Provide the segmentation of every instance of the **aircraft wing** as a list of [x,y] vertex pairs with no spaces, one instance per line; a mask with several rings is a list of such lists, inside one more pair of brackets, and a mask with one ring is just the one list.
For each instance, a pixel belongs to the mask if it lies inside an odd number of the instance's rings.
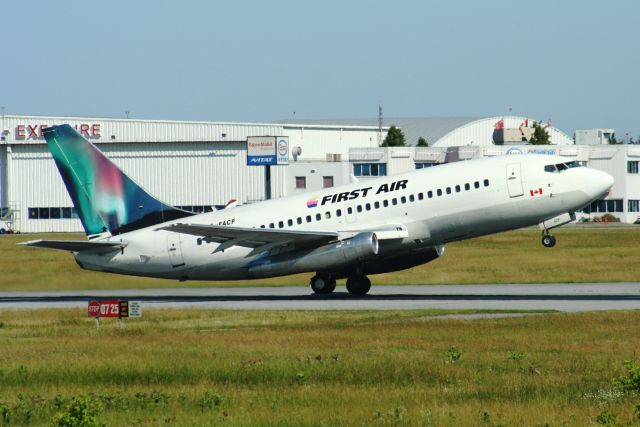
[[126,242],[95,242],[87,241],[65,240],[35,240],[31,241],[17,243],[21,245],[52,249],[63,250],[73,252],[83,252],[87,251],[100,252],[107,252],[120,250],[128,245]]
[[247,256],[254,255],[261,252],[278,249],[307,247],[320,246],[332,241],[339,240],[340,234],[336,232],[302,231],[275,229],[251,228],[194,224],[176,224],[164,227],[157,229],[202,237],[203,241],[221,243],[214,252],[219,252],[234,246],[240,246],[254,248]]

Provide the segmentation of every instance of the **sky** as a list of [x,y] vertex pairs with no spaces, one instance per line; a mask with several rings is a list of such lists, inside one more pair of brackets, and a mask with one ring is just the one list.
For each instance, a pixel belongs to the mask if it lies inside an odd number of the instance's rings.
[[151,119],[262,122],[291,119],[376,118],[381,103],[385,117],[432,117],[521,115],[547,121],[571,135],[575,129],[603,127],[615,129],[617,138],[640,136],[640,1],[621,1],[437,1],[241,1],[41,1],[17,0],[2,2],[2,60],[0,64],[0,103],[6,114],[120,117]]

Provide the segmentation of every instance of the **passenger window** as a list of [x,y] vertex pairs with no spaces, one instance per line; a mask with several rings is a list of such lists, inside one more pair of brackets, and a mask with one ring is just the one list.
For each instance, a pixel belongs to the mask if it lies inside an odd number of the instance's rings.
[[347,209],[347,213],[350,214],[354,213],[353,212],[353,211],[352,207],[348,207]]
[[259,225],[261,226],[259,227],[264,229],[265,227],[265,225]]
[[319,213],[317,213],[315,217],[316,219],[316,221],[320,221],[321,219],[321,214]]
[[430,191],[428,191],[427,196],[428,194],[428,198],[432,198],[433,197],[433,193],[430,189]]
[[412,202],[416,201],[415,200],[415,198],[413,194],[412,193],[409,197],[409,201]]
[[446,194],[451,194],[451,187],[447,187],[446,190]]
[[424,198],[424,197],[423,193],[418,193],[418,198],[419,200],[423,200]]
[[480,184],[477,180],[475,183],[474,181],[474,188],[476,189],[480,188]]
[[273,228],[271,229],[275,228],[275,227],[274,223],[270,223],[269,226],[269,228]]
[[458,192],[462,191],[461,190],[461,189],[460,185],[456,185],[455,187],[455,191]]
[[389,203],[388,200],[384,199],[386,200],[383,200],[383,205],[384,207],[388,207]]
[[469,183],[465,183],[465,191],[469,191],[470,189],[470,185]]
[[293,225],[293,221],[292,219],[288,219],[287,224],[289,225],[287,226],[291,226]]
[[490,180],[486,179],[484,181],[484,186],[487,187],[489,186],[489,181]]
[[312,217],[309,215],[307,215],[306,218],[306,222],[308,223],[312,222]]
[[406,198],[407,197],[403,196],[401,198],[401,203],[404,203],[402,204],[406,203]]
[[362,205],[358,205],[357,207],[357,211],[358,213],[362,212]]
[[442,191],[441,189],[437,189],[437,196],[442,196]]
[[365,209],[368,211],[371,210],[371,206],[370,203],[366,203],[365,205]]
[[342,212],[341,209],[337,209],[336,211],[336,215],[337,217],[341,217],[342,216]]
[[278,228],[282,228],[284,227],[284,223],[283,221],[279,221],[278,226],[280,227]]
[[397,199],[395,198],[392,199],[392,204],[395,205],[397,205]]
[[379,201],[375,201],[377,202],[374,202],[374,207],[375,209],[379,209],[380,208],[380,204]]
[[328,210],[326,213],[325,211],[325,217],[326,219],[330,219],[331,218],[331,214]]
[[303,218],[299,217],[297,219],[297,224],[302,224],[302,219]]

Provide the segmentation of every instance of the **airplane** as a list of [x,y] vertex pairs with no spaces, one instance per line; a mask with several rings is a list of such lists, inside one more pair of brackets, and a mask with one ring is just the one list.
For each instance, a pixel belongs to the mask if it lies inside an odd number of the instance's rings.
[[346,185],[293,196],[197,214],[167,204],[154,198],[132,180],[96,147],[67,124],[45,128],[44,136],[89,240],[38,240],[21,243],[28,246],[70,251],[82,269],[121,274],[179,280],[232,280],[274,277],[299,273],[315,273],[309,284],[315,294],[328,294],[335,290],[336,280],[345,278],[349,294],[363,295],[370,291],[372,281],[366,276],[406,269],[432,261],[442,256],[447,243],[540,224],[543,246],[552,247],[557,242],[550,230],[575,219],[575,211],[606,195],[615,181],[609,174],[587,167],[583,163],[549,155],[510,155],[449,163],[397,175],[366,179]]

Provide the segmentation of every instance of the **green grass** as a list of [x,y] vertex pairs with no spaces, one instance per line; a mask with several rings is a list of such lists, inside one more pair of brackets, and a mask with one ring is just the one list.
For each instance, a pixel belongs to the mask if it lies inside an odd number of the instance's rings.
[[[551,249],[542,247],[538,230],[514,231],[446,245],[445,256],[431,263],[404,271],[372,276],[374,285],[399,284],[525,283],[637,281],[640,268],[640,228],[625,228],[597,229],[560,229],[554,232],[558,239],[558,245]],[[311,274],[301,274],[278,278],[248,281],[212,282],[196,281],[181,283],[175,281],[124,276],[86,271],[79,268],[69,253],[18,246],[17,242],[40,238],[57,239],[84,239],[80,234],[49,234],[45,235],[7,235],[0,237],[0,255],[2,259],[2,273],[0,277],[0,290],[112,289],[133,288],[152,288],[186,286],[202,287],[206,286],[307,285]]]
[[639,395],[619,392],[611,381],[624,374],[623,361],[640,359],[639,312],[538,315],[518,318],[474,320],[432,319],[433,314],[449,313],[435,310],[351,312],[168,310],[148,309],[142,319],[129,319],[121,332],[113,321],[105,320],[99,331],[81,310],[0,311],[0,426],[4,407],[12,425],[45,424],[75,396],[87,396],[104,407],[98,419],[108,425],[508,425],[595,425],[596,416],[606,410],[616,414],[620,422],[638,422],[633,407],[640,403]]

